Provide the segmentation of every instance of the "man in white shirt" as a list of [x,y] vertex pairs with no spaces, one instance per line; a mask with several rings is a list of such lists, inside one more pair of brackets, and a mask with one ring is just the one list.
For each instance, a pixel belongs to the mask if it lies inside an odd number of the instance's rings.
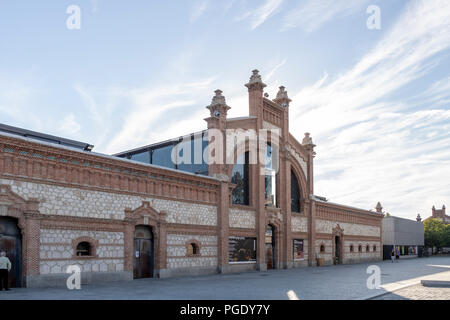
[[8,274],[11,269],[11,264],[10,259],[6,257],[6,253],[7,252],[4,251],[0,252],[0,291],[4,289],[7,291],[9,290],[8,285]]

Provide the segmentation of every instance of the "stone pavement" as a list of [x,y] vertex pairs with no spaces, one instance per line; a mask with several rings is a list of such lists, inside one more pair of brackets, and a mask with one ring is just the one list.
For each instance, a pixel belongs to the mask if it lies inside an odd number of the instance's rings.
[[362,264],[346,265],[280,270],[271,270],[267,272],[251,272],[235,274],[163,279],[146,279],[124,282],[117,282],[82,286],[82,289],[73,291],[63,288],[30,289],[24,288],[13,289],[8,292],[0,292],[0,300],[4,299],[83,300],[137,299],[166,300],[257,300],[312,299],[325,300],[329,299],[348,300],[355,300],[372,298],[390,292],[402,293],[399,289],[413,285],[419,284],[421,279],[450,280],[450,257],[433,257],[425,258],[402,260],[398,263],[392,263],[388,261],[373,263],[381,268],[381,289],[368,289],[366,284],[369,276],[366,272],[370,263]]
[[372,300],[450,300],[450,288],[428,287],[420,285],[413,285],[375,298]]

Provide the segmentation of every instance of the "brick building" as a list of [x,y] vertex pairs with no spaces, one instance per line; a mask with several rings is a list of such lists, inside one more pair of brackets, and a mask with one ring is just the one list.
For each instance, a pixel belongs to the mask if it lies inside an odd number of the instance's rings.
[[208,130],[187,136],[203,150],[211,141],[210,130],[224,132],[229,129],[255,130],[279,129],[278,142],[270,140],[264,145],[257,144],[269,157],[278,154],[278,170],[249,162],[249,141],[243,144],[244,153],[235,155],[236,164],[207,163],[203,161],[192,165],[174,164],[167,155],[182,144],[179,138],[110,156],[92,152],[92,145],[5,126],[0,129],[0,246],[6,249],[14,264],[12,281],[14,285],[27,287],[65,285],[67,266],[81,265],[83,282],[123,280],[146,277],[169,277],[187,275],[315,266],[317,258],[322,258],[326,264],[382,260],[382,222],[383,214],[328,202],[323,198],[314,196],[314,145],[308,133],[300,143],[289,131],[289,105],[291,101],[283,86],[273,101],[264,94],[265,85],[256,69],[246,85],[249,95],[249,117],[228,118],[225,98],[219,89],[208,107],[210,115],[205,119]]
[[437,219],[441,220],[444,224],[450,224],[450,216],[446,215],[446,208],[444,204],[442,207],[442,209],[436,209],[434,205],[432,208],[432,216],[431,216],[424,220],[425,221],[427,221],[429,219]]

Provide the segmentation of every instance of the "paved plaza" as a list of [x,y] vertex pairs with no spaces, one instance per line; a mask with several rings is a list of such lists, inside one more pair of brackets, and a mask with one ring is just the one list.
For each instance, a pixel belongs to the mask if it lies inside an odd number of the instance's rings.
[[242,300],[247,299],[251,300],[318,299],[356,300],[373,298],[378,299],[438,299],[442,293],[442,299],[449,299],[449,288],[426,288],[419,285],[420,280],[431,280],[450,281],[450,257],[432,257],[426,258],[402,260],[398,263],[387,261],[373,263],[381,268],[381,289],[368,289],[366,284],[369,276],[366,272],[369,264],[344,265],[282,270],[273,270],[266,272],[251,272],[235,274],[163,279],[144,279],[126,282],[119,282],[91,285],[84,285],[81,290],[71,291],[65,288],[53,288],[35,289],[19,288],[6,292],[0,292],[0,300],[4,299],[83,300],[135,299],[178,300],[223,300],[232,299]]

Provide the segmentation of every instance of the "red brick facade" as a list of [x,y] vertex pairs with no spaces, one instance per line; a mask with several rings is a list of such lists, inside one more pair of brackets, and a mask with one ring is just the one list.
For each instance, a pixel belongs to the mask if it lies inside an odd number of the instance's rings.
[[[251,269],[266,270],[265,233],[268,225],[273,226],[275,243],[274,259],[276,268],[288,268],[305,265],[316,266],[316,259],[321,257],[329,264],[335,262],[336,242],[341,249],[338,264],[382,259],[381,226],[382,214],[320,201],[314,195],[314,145],[308,133],[300,144],[289,132],[289,99],[283,86],[273,102],[263,96],[264,86],[256,70],[247,86],[249,94],[249,117],[228,120],[226,105],[219,106],[221,114],[206,119],[208,129],[251,129],[258,130],[277,127],[281,130],[280,145],[280,166],[277,178],[279,204],[277,208],[266,207],[264,198],[265,182],[259,165],[250,165],[250,202],[248,206],[232,204],[230,195],[235,186],[230,181],[233,165],[214,164],[209,166],[210,178],[121,159],[34,141],[5,134],[0,135],[0,214],[16,218],[22,234],[22,276],[28,286],[46,285],[38,279],[64,275],[66,263],[83,263],[88,273],[126,274],[131,279],[134,255],[134,230],[137,225],[149,225],[153,231],[154,255],[154,276],[161,277],[193,273],[231,272]],[[229,236],[257,237],[257,263],[239,264],[229,263]],[[301,213],[291,213],[291,169],[297,178],[301,192]],[[92,244],[93,254],[82,261],[75,254],[76,246],[81,240]],[[305,240],[305,260],[293,261],[293,239]],[[186,254],[189,243],[195,243],[200,251],[195,255]],[[361,244],[364,252],[350,251],[350,245],[357,249]],[[51,253],[58,248],[58,254]],[[325,250],[320,252],[321,244]]]

